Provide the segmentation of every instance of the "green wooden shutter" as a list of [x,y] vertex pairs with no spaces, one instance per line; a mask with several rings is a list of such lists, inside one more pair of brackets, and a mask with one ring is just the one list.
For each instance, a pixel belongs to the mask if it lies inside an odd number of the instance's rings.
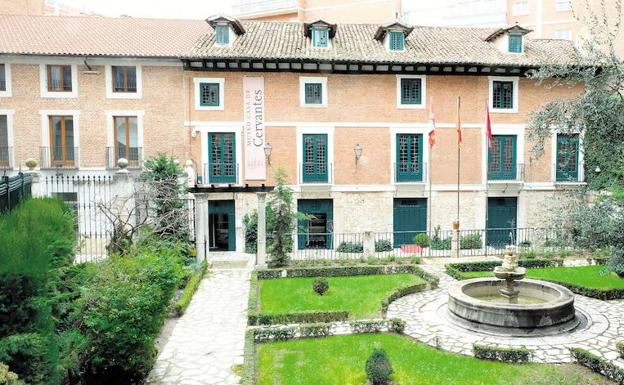
[[199,88],[200,86],[199,100],[200,98],[200,106],[215,107],[220,106],[220,83],[200,83]]
[[508,37],[508,48],[509,52],[514,53],[521,53],[522,51],[522,43],[523,37],[522,35],[514,34],[510,34]]
[[209,147],[208,151],[209,157],[209,183],[236,183],[236,170],[235,133],[210,133],[208,143]]
[[493,101],[493,108],[498,109],[513,109],[513,81],[493,81],[492,87],[493,87],[492,95]]
[[323,104],[322,96],[323,92],[322,91],[322,83],[305,83],[304,87],[305,97],[305,104]]
[[225,45],[229,44],[229,26],[223,25],[218,25],[215,27],[216,39],[216,43],[221,45]]
[[396,139],[396,182],[417,182],[423,180],[423,166],[422,162],[423,156],[423,138],[422,134],[397,134]]
[[488,180],[515,180],[517,176],[516,172],[517,168],[516,159],[517,159],[516,146],[516,141],[517,137],[514,135],[493,135],[493,147],[488,150]]
[[401,104],[408,105],[416,105],[421,104],[422,100],[422,80],[419,78],[402,78],[400,83],[401,89]]
[[579,177],[579,134],[557,134],[556,153],[556,181],[577,181]]
[[395,51],[400,51],[404,49],[404,39],[405,37],[403,32],[391,32],[393,31],[389,32],[389,46],[390,50]]
[[315,48],[324,48],[328,47],[329,34],[329,30],[326,28],[317,28],[312,30],[312,46]]
[[302,174],[304,183],[328,183],[328,159],[327,136],[326,134],[303,134],[303,145]]

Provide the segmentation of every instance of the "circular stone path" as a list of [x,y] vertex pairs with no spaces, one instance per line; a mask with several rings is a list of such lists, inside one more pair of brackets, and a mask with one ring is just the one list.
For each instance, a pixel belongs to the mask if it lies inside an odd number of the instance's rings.
[[448,351],[472,356],[472,346],[474,342],[486,345],[493,345],[503,347],[525,347],[531,351],[533,361],[543,363],[563,363],[572,361],[569,348],[580,347],[614,362],[624,368],[624,363],[615,349],[615,342],[618,337],[624,337],[624,300],[603,301],[578,295],[575,295],[575,306],[588,317],[588,325],[579,330],[555,336],[535,337],[512,337],[488,335],[467,330],[452,323],[443,313],[448,299],[447,289],[456,281],[445,273],[442,266],[434,264],[424,264],[422,268],[440,278],[439,288],[406,296],[390,304],[387,315],[388,318],[398,317],[406,321],[405,334],[430,345]]

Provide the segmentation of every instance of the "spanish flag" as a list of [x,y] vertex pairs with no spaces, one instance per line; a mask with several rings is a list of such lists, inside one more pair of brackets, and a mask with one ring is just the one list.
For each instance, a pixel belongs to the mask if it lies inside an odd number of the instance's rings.
[[430,105],[429,121],[430,125],[430,130],[428,135],[429,141],[429,147],[433,147],[435,143],[435,118],[433,110],[433,98],[431,98]]
[[490,118],[489,109],[488,103],[486,101],[486,119],[485,124],[488,143],[488,148],[491,149],[493,148],[493,138]]
[[462,97],[458,96],[457,101],[457,130],[458,142],[458,146],[461,147],[462,141],[462,134],[461,123],[460,112],[461,102],[461,98]]

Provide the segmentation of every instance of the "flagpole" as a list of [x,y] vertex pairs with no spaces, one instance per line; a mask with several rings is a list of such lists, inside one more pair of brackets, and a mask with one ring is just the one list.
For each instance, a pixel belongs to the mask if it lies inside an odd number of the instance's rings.
[[488,179],[489,163],[489,151],[490,141],[488,131],[490,126],[488,101],[486,101],[486,123],[485,132],[486,136],[485,140],[487,148],[486,155],[486,170],[485,189],[486,193],[485,208],[485,218],[486,222],[485,224],[484,239],[485,257],[489,256],[488,255],[488,231],[489,209],[489,183]]
[[[460,174],[461,152],[461,138],[458,142],[458,147],[457,154],[458,158],[457,167],[457,223],[460,224]],[[459,133],[461,129],[460,112],[461,101],[461,97],[458,95],[457,104],[457,114],[458,120],[457,122],[458,126],[457,128]]]

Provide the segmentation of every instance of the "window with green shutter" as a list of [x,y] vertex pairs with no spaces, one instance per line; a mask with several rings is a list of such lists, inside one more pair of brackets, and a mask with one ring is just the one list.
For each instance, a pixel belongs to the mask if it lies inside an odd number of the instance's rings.
[[220,106],[220,83],[200,83],[199,95],[200,101],[200,106],[212,107],[216,107]]
[[327,134],[303,134],[303,150],[302,177],[304,183],[328,183],[328,159],[327,138]]
[[225,25],[217,25],[216,27],[215,25],[216,43],[219,45],[228,45],[229,43],[229,26]]
[[493,138],[492,148],[488,149],[488,180],[515,180],[517,176],[517,166],[516,161],[517,157],[516,150],[516,141],[517,137],[514,135],[494,135]]
[[523,36],[518,34],[509,34],[508,37],[508,51],[512,53],[522,53]]
[[418,78],[400,78],[401,100],[401,104],[406,105],[418,105],[422,104],[422,79]]
[[579,177],[579,134],[557,134],[556,153],[556,181],[578,181]]
[[315,28],[313,29],[312,30],[312,46],[315,48],[326,48],[328,47],[329,37],[329,29],[327,28]]
[[422,163],[423,155],[423,145],[422,134],[397,134],[396,139],[396,182],[419,182],[423,180],[423,167]]
[[208,142],[209,166],[209,183],[236,183],[236,167],[235,138],[235,133],[210,133]]
[[405,37],[403,32],[396,32],[391,31],[388,35],[389,43],[389,49],[392,51],[401,51],[404,49]]
[[322,96],[323,94],[322,83],[305,83],[305,89],[304,87],[305,95],[305,104],[323,104]]
[[513,103],[514,95],[513,96],[514,88],[514,81],[493,81],[492,84],[493,89],[492,92],[492,103],[494,109],[514,109]]

